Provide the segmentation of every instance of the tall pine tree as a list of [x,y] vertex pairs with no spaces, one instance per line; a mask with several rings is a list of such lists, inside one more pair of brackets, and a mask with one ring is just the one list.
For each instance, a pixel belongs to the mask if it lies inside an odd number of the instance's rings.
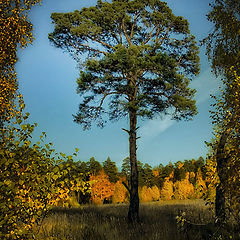
[[174,15],[166,3],[159,0],[114,0],[110,3],[98,0],[97,5],[68,13],[53,13],[51,17],[55,26],[55,30],[49,34],[49,39],[55,46],[66,50],[78,61],[82,55],[82,67],[77,83],[77,91],[83,99],[79,106],[79,111],[74,117],[74,121],[82,125],[86,129],[90,128],[92,122],[96,121],[98,126],[104,126],[106,121],[105,114],[112,122],[123,117],[129,117],[129,129],[123,129],[129,134],[129,154],[131,167],[130,202],[128,217],[130,221],[138,221],[139,215],[138,175],[136,149],[138,117],[151,119],[162,114],[170,114],[175,119],[191,119],[197,112],[194,97],[195,91],[189,88],[189,82],[199,71],[199,63],[198,50],[194,36],[190,34],[188,21],[182,17]]
[[103,162],[103,168],[104,172],[108,175],[110,182],[116,183],[118,180],[119,179],[118,174],[118,170],[116,166],[116,163],[112,161],[111,160],[109,156],[105,162]]

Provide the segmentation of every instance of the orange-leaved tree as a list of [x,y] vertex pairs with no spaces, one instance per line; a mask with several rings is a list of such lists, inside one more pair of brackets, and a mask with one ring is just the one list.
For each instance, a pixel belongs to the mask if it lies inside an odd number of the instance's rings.
[[139,193],[140,201],[143,202],[151,202],[153,200],[152,195],[152,189],[150,187],[144,186],[140,189],[140,195]]
[[163,186],[160,192],[161,195],[161,199],[164,200],[171,200],[174,194],[173,189],[173,183],[170,178],[171,177],[166,177],[164,180]]
[[160,198],[160,191],[156,185],[155,185],[152,187],[143,186],[140,191],[140,200],[141,202],[145,202],[158,201]]
[[98,175],[91,175],[90,178],[90,182],[92,183],[91,188],[91,199],[93,203],[98,204],[103,204],[104,201],[110,201],[115,189],[115,184],[110,182],[108,176],[103,172],[105,171],[101,170]]
[[155,185],[151,187],[152,191],[152,200],[155,201],[159,201],[160,199],[160,192],[159,188]]
[[202,173],[200,167],[197,171],[195,185],[195,196],[196,198],[200,198],[205,194],[207,190],[205,181],[203,180],[202,175]]
[[123,182],[127,181],[126,180],[125,178],[119,178],[121,179],[117,181],[115,185],[115,189],[112,197],[112,203],[121,203],[128,202],[129,200],[128,192],[126,188],[122,183]]
[[188,199],[193,197],[194,193],[194,188],[193,184],[190,183],[189,178],[189,172],[187,172],[185,178],[179,181],[176,181],[174,184],[174,198],[177,199]]

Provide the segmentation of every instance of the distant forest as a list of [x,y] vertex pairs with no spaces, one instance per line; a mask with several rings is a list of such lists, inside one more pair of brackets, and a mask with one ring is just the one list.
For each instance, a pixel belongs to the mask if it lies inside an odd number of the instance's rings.
[[[207,176],[207,167],[206,160],[201,157],[198,159],[186,160],[182,162],[170,163],[165,166],[161,164],[157,167],[153,167],[146,163],[144,164],[138,161],[139,177],[139,193],[141,202],[146,202],[176,199],[193,199],[202,198],[209,194],[212,190],[209,185],[210,182]],[[84,194],[80,191],[75,191],[75,194],[71,193],[71,197],[69,201],[69,205],[76,203],[91,203],[95,204],[116,203],[123,203],[129,201],[129,194],[127,188],[130,182],[130,163],[129,158],[125,158],[122,163],[121,170],[118,169],[115,162],[108,157],[102,164],[93,157],[88,162],[74,162],[71,160],[67,163],[71,165],[75,175],[83,174],[91,186],[91,191]],[[73,173],[69,172],[70,176]],[[61,200],[58,205],[61,205]]]

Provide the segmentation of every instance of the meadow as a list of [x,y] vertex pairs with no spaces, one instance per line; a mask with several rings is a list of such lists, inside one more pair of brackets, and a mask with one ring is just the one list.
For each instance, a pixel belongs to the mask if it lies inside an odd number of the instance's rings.
[[136,224],[128,224],[127,220],[128,204],[120,204],[116,205],[112,204],[107,204],[98,206],[88,205],[77,208],[55,208],[42,222],[40,230],[36,236],[36,239],[43,240],[113,240],[130,240],[134,239],[145,240],[165,240],[204,239],[201,230],[192,232],[192,237],[180,230],[176,220],[177,216],[184,214],[186,219],[192,223],[199,224],[206,224],[213,221],[213,213],[205,204],[203,200],[173,200],[169,201],[163,201],[152,203],[142,203],[140,206],[140,222]]

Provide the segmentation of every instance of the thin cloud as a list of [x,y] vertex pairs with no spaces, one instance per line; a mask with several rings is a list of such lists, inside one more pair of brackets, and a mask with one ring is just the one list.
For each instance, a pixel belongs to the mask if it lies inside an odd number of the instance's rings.
[[197,90],[197,92],[195,98],[197,102],[198,105],[210,99],[210,95],[216,95],[219,89],[220,83],[219,79],[215,77],[215,75],[211,72],[211,68],[209,68],[206,70],[197,77],[190,85],[193,88]]
[[170,116],[167,116],[163,119],[156,119],[147,121],[141,128],[139,131],[139,135],[145,139],[153,138],[157,136],[165,131],[172,126],[175,122],[173,119],[172,121]]
[[[197,102],[198,105],[210,99],[210,95],[213,95],[217,93],[219,89],[219,82],[218,80],[211,71],[211,68],[209,68],[201,74],[192,82],[190,86],[193,88],[197,90],[197,92],[195,98]],[[168,129],[177,122],[173,120],[171,120],[171,116],[167,116],[164,118],[159,118],[152,120],[147,121],[140,129],[139,131],[139,135],[145,139],[143,140],[151,139],[156,137],[167,130]]]

